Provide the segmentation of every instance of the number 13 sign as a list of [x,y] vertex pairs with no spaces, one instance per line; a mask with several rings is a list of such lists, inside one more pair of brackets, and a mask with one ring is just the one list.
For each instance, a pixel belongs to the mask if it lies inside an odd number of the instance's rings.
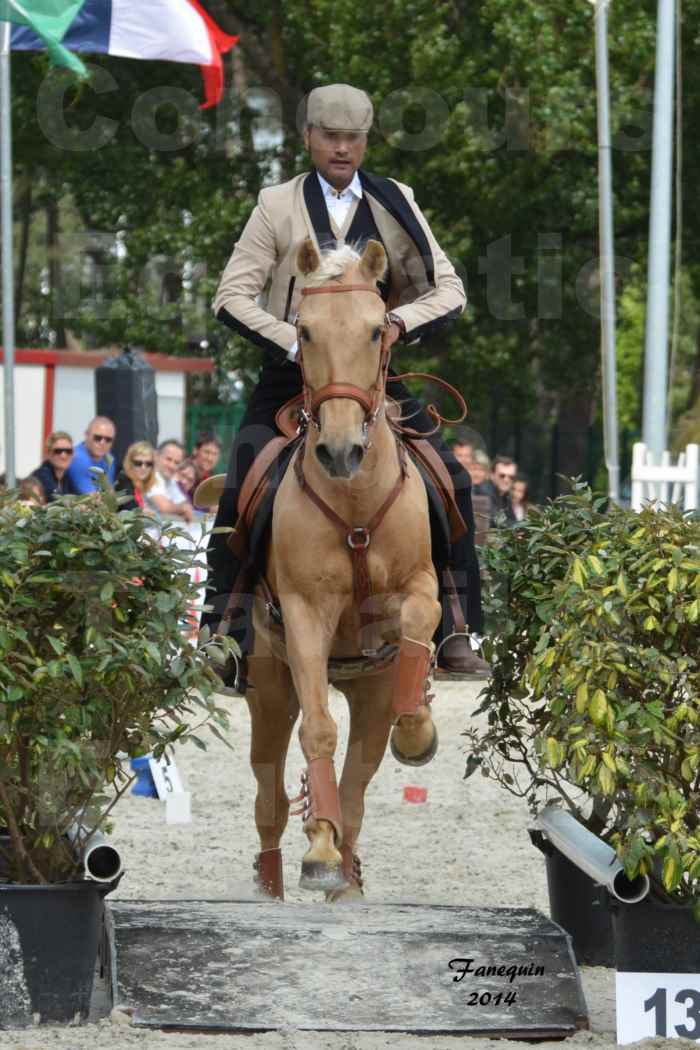
[[679,1038],[700,1041],[700,974],[616,972],[617,1041],[620,1045],[652,1037]]

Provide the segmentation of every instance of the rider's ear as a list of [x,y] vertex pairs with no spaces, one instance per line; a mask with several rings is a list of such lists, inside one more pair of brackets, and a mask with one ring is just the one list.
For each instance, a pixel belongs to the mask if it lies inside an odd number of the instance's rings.
[[369,240],[362,255],[360,262],[360,273],[369,281],[377,281],[382,279],[385,275],[387,268],[387,257],[383,246],[380,242],[373,240]]
[[320,267],[320,257],[311,239],[307,238],[299,247],[297,255],[297,266],[300,272],[306,277]]

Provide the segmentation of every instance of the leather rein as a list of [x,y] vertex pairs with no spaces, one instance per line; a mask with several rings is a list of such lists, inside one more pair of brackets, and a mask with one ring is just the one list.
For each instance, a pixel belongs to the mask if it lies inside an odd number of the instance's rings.
[[[440,377],[420,372],[409,372],[389,377],[388,372],[391,350],[382,346],[377,375],[374,384],[367,390],[351,383],[331,383],[314,392],[308,384],[304,368],[302,343],[299,323],[297,318],[297,331],[299,347],[297,358],[302,375],[303,393],[303,407],[300,413],[302,431],[310,424],[320,431],[320,408],[325,401],[338,398],[355,400],[364,409],[363,433],[365,445],[369,445],[368,430],[375,423],[385,398],[387,383],[416,379],[424,379],[439,385],[451,395],[459,406],[459,415],[453,419],[442,416],[434,404],[429,404],[424,408],[435,424],[431,431],[420,431],[404,426],[400,420],[391,419],[390,424],[396,432],[410,437],[425,438],[434,435],[443,424],[454,425],[463,421],[467,414],[467,406],[461,393],[452,385]],[[336,294],[346,292],[363,291],[382,296],[375,284],[351,283],[302,288],[302,296],[317,294]]]

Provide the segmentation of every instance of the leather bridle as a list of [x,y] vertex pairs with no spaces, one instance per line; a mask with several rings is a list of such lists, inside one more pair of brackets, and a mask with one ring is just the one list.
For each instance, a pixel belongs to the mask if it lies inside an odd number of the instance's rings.
[[[348,399],[357,402],[363,409],[365,416],[362,426],[365,445],[367,445],[369,428],[374,424],[383,405],[391,351],[382,344],[377,374],[374,384],[367,390],[351,383],[330,383],[316,391],[312,390],[307,381],[304,366],[300,321],[297,317],[296,325],[299,349],[297,357],[302,377],[304,405],[301,414],[303,424],[312,424],[317,430],[321,430],[320,415],[320,408],[326,401],[334,399]],[[303,288],[301,295],[328,294],[359,291],[373,293],[382,298],[376,284],[350,283]]]

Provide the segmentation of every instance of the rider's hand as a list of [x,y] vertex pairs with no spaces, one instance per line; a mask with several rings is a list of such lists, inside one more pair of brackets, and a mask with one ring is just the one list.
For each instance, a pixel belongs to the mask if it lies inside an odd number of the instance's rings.
[[383,337],[383,348],[388,350],[394,343],[400,339],[403,333],[397,324],[392,323],[384,330]]

